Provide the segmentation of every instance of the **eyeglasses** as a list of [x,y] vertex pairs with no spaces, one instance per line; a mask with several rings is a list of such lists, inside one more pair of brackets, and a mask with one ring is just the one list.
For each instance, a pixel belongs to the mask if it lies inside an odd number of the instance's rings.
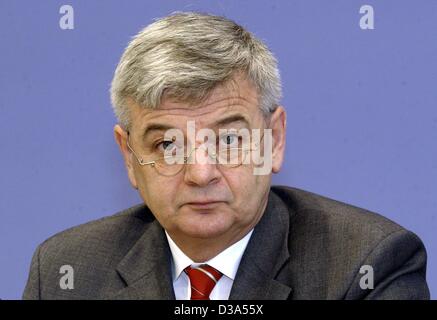
[[211,161],[210,164],[220,165],[225,168],[235,168],[241,166],[243,163],[246,164],[251,160],[247,157],[250,152],[258,150],[261,143],[264,137],[264,133],[261,137],[258,142],[253,144],[253,147],[237,147],[219,148],[218,152],[214,151],[210,152],[209,148],[202,145],[198,147],[191,148],[189,152],[185,155],[172,154],[163,156],[153,160],[145,161],[143,156],[137,154],[130,145],[129,140],[130,135],[128,131],[127,146],[137,160],[140,166],[150,166],[156,170],[160,175],[167,176],[172,176],[176,175],[182,171],[186,164],[191,164],[191,158],[197,149],[204,149]]

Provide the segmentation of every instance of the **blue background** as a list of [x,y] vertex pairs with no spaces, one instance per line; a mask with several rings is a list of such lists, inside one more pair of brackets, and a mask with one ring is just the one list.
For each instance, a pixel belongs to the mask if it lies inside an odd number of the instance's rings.
[[[288,112],[288,136],[286,162],[282,172],[274,178],[275,183],[291,185],[381,213],[418,234],[428,250],[428,279],[432,294],[437,294],[437,241],[436,237],[437,171],[437,1],[368,1],[307,1],[33,1],[1,0],[0,8],[0,299],[19,299],[26,283],[31,256],[37,245],[50,236],[66,228],[110,214],[140,202],[140,198],[130,186],[112,132],[115,121],[110,104],[108,90],[117,63],[130,38],[155,18],[177,11],[197,10],[226,16],[239,22],[266,42],[279,60],[284,92],[283,104]],[[75,11],[75,30],[61,30],[59,8],[64,4],[71,4]],[[375,30],[361,30],[359,8],[367,3],[375,9]]]

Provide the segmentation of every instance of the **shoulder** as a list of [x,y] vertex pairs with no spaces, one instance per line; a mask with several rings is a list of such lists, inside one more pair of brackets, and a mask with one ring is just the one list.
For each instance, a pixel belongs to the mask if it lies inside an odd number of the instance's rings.
[[60,232],[47,239],[41,244],[40,255],[43,256],[46,251],[68,250],[70,248],[75,251],[82,250],[91,251],[98,248],[100,250],[110,247],[112,251],[116,248],[122,249],[123,246],[131,244],[137,240],[145,230],[150,223],[155,220],[153,216],[145,205],[140,204],[106,217],[79,225]]
[[405,229],[395,222],[377,213],[342,202],[320,195],[307,191],[296,188],[280,186],[273,186],[272,191],[279,196],[290,212],[290,216],[295,225],[298,224],[303,227],[314,228],[326,231],[332,233],[339,233],[353,237],[364,235],[378,238],[397,231]]
[[80,270],[82,274],[98,275],[114,269],[119,262],[139,239],[155,219],[151,213],[145,205],[138,205],[112,215],[71,228],[56,234],[40,244],[37,250],[37,259],[42,280],[47,279],[59,274],[59,267],[65,265],[71,265]]
[[[290,217],[288,246],[291,257],[290,265],[296,297],[305,299],[315,297],[321,299],[364,298],[368,292],[361,290],[359,284],[362,266],[372,266],[375,271],[375,283],[380,283],[379,288],[386,287],[388,282],[396,278],[403,279],[403,274],[415,274],[415,286],[422,289],[404,297],[427,297],[426,284],[424,280],[426,268],[426,252],[422,242],[417,236],[393,221],[373,212],[300,189],[287,187],[272,187],[272,192],[276,194],[287,208]],[[392,298],[403,297],[401,290],[389,291],[374,290],[372,294],[379,297],[387,296]]]
[[[113,215],[77,226],[56,234],[40,244],[33,255],[28,281],[23,295],[23,299],[83,299],[103,297],[124,287],[123,283],[116,271],[116,267],[121,260],[153,223],[154,217],[145,205],[138,205]],[[66,270],[70,270],[69,277],[74,273],[74,281],[70,283],[76,290],[64,290],[60,283]]]

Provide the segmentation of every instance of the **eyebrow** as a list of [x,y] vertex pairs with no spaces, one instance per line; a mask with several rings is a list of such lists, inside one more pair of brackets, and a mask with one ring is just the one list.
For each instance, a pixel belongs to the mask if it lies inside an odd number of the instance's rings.
[[156,123],[152,123],[152,124],[147,125],[143,133],[143,141],[151,132],[156,131],[164,131],[169,130],[174,128],[174,127],[169,125]]
[[240,122],[244,123],[247,127],[250,127],[249,121],[243,115],[239,114],[234,114],[236,115],[232,115],[217,121],[213,126],[216,127],[224,126],[235,122]]
[[[237,122],[241,122],[243,123],[248,127],[250,127],[249,121],[243,115],[239,114],[235,114],[224,118],[217,121],[213,124],[213,127],[218,127],[227,125],[233,123]],[[152,123],[148,125],[147,125],[143,133],[143,140],[151,133],[155,131],[165,131],[170,129],[174,129],[174,126],[164,124],[156,123]]]

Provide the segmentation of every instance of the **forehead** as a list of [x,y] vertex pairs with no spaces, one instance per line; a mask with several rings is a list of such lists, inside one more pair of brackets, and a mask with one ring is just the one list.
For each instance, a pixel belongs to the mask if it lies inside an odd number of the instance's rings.
[[130,100],[130,110],[132,130],[142,130],[151,123],[157,124],[161,124],[173,127],[185,127],[188,120],[195,121],[196,126],[203,127],[212,126],[215,122],[228,116],[242,115],[251,124],[260,113],[258,102],[258,95],[256,90],[248,80],[240,78],[236,78],[231,85],[221,85],[216,87],[203,102],[196,104],[192,104],[185,102],[180,102],[168,97],[164,97],[160,106],[156,109],[150,109],[142,108]]

